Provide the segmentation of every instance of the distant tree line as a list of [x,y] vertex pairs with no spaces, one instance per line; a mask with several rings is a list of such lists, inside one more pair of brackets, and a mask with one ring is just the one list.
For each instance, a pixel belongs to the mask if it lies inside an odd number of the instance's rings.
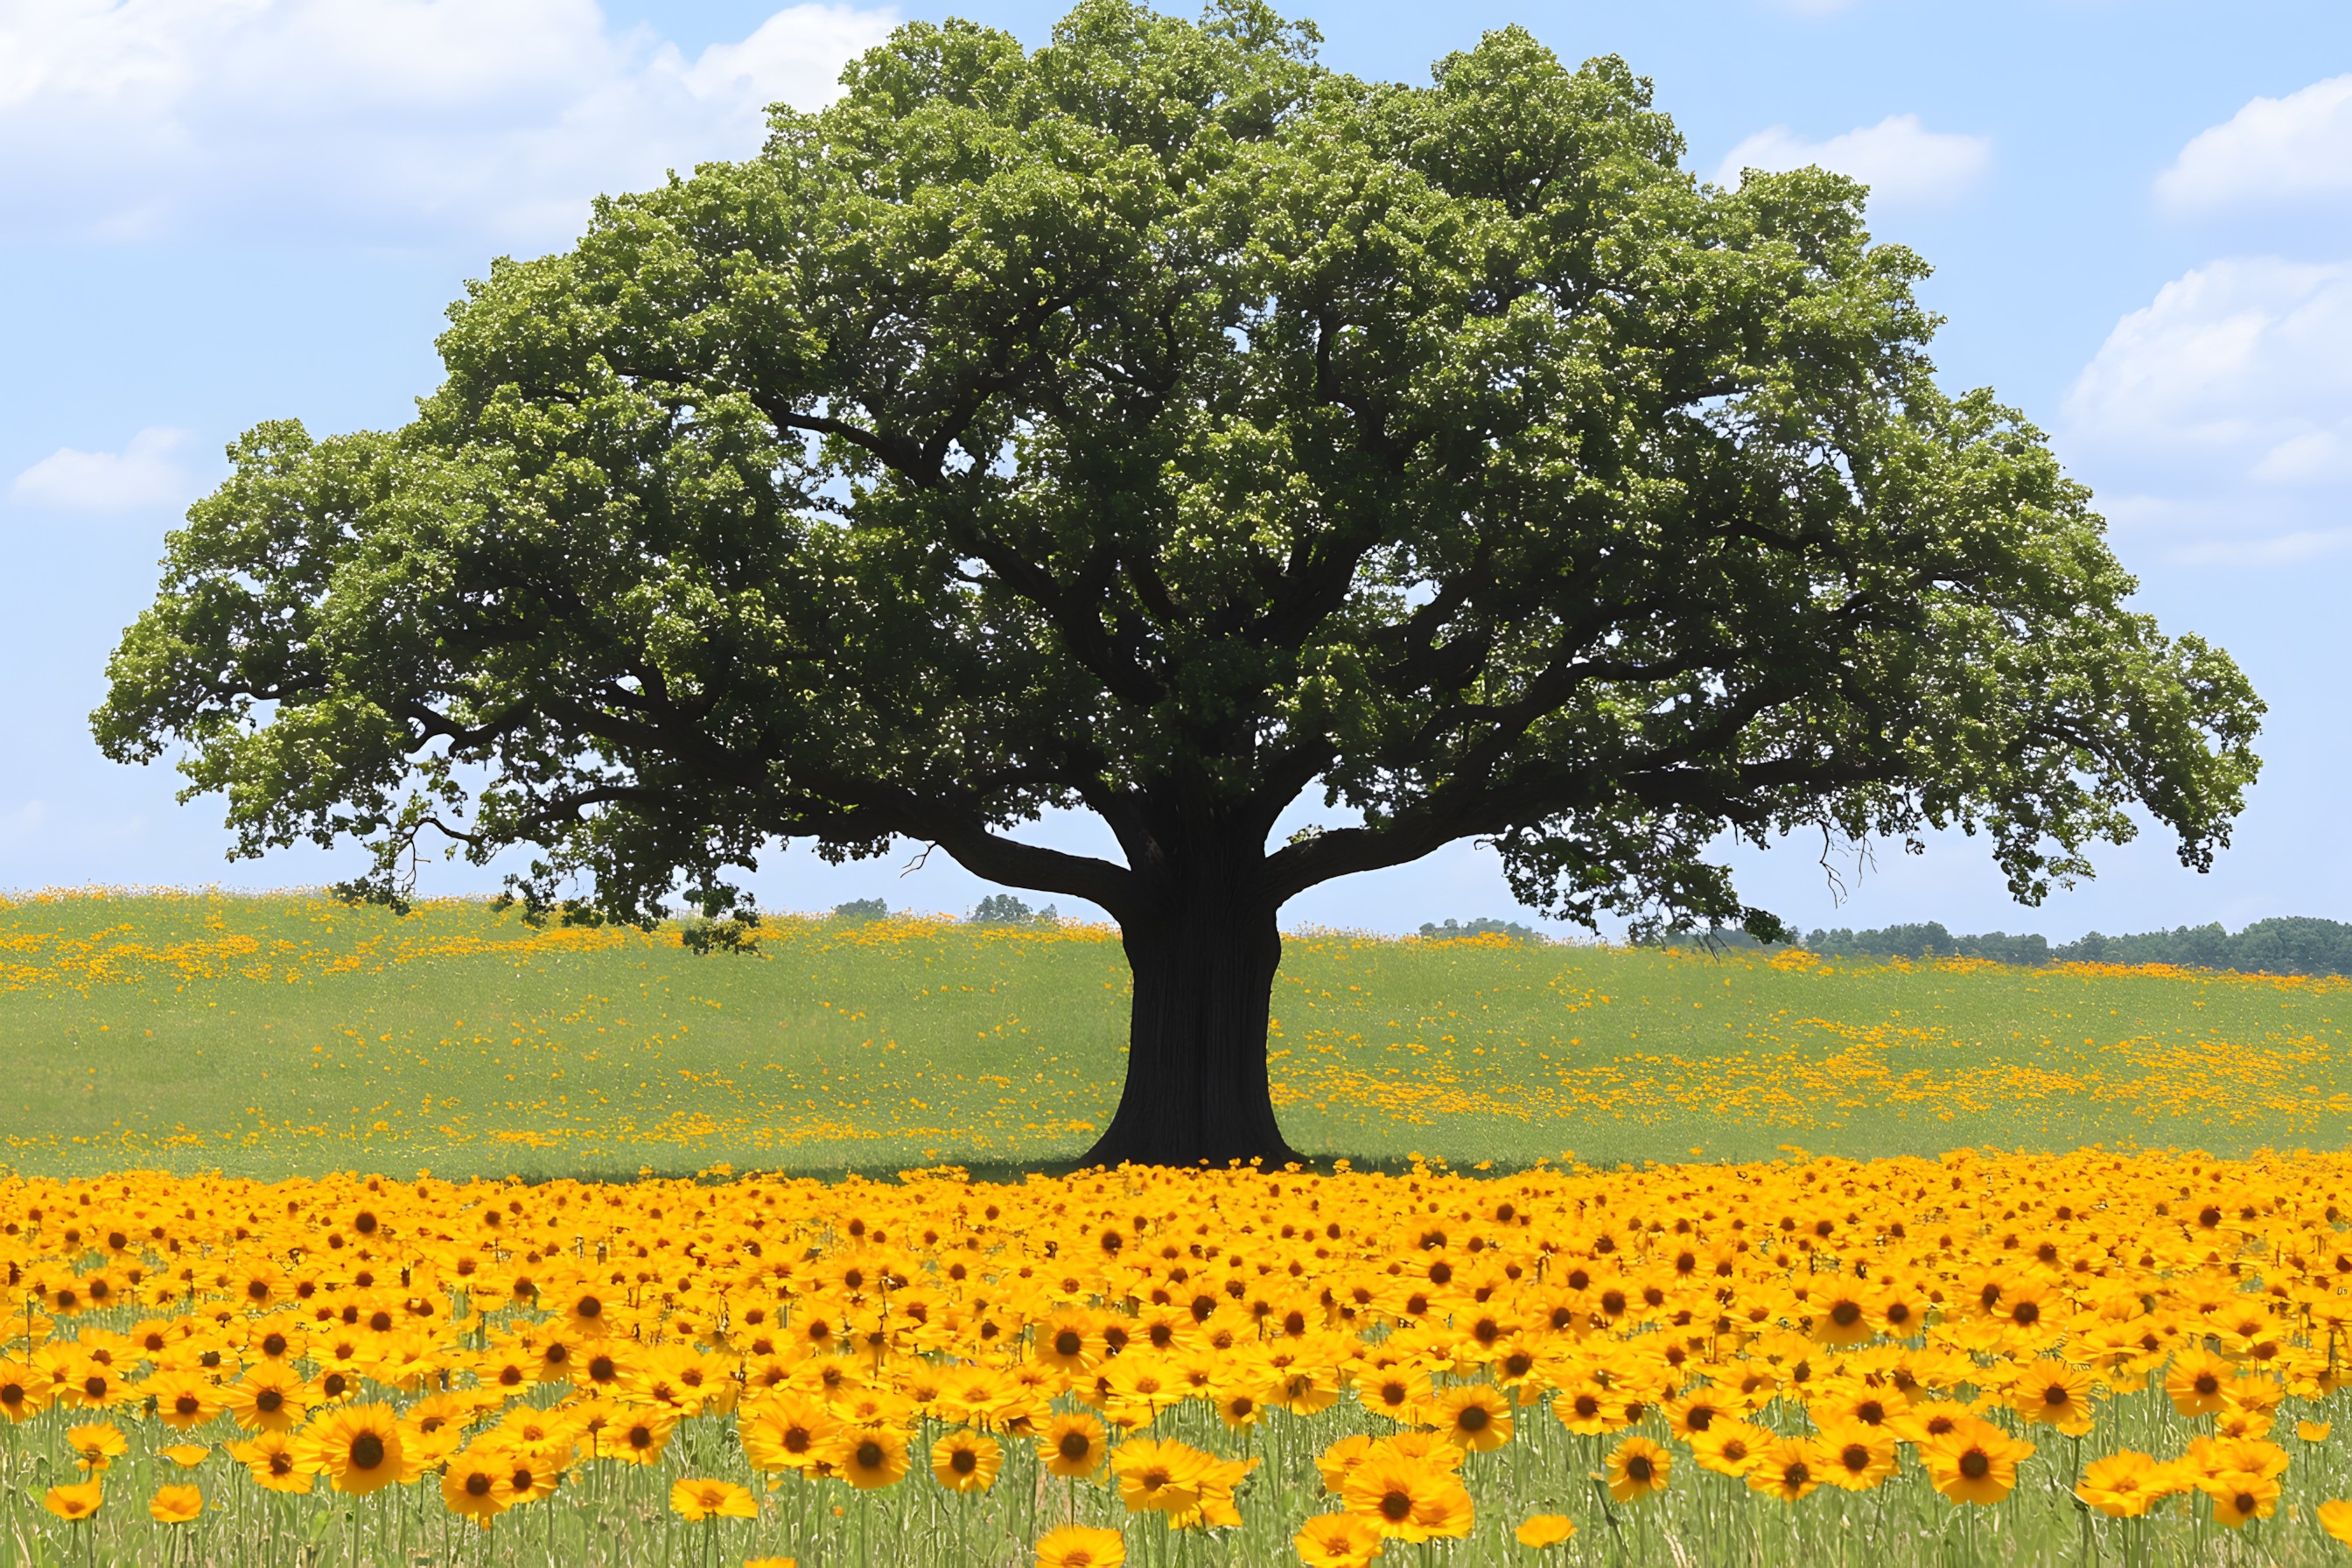
[[[966,923],[983,925],[1058,925],[1059,918],[1055,907],[1050,903],[1034,911],[1025,901],[1009,892],[984,896],[965,918]],[[835,906],[827,919],[840,924],[864,924],[890,918],[891,911],[885,899],[874,898],[848,901]]]
[[[2186,967],[2278,974],[2352,975],[2352,924],[2317,918],[2285,917],[2256,921],[2233,934],[2219,922],[2113,937],[2095,931],[2073,942],[2054,944],[2042,934],[1994,932],[1956,935],[1937,921],[1865,929],[1825,928],[1799,934],[1796,944],[1821,955],[1881,958],[1965,957],[2028,967],[2074,962],[2126,964],[2164,963]],[[1418,932],[1425,941],[1496,935],[1525,943],[1546,940],[1524,922],[1484,917],[1422,923]],[[973,924],[1055,924],[1058,917],[1052,905],[1035,912],[1013,894],[995,894],[982,899],[966,919]],[[1777,950],[1792,944],[1762,942],[1736,927],[1707,933],[1670,935],[1668,945]],[[831,918],[856,924],[888,917],[887,903],[877,898],[837,905]]]
[[[2352,973],[2352,924],[2317,918],[2288,917],[2256,921],[2233,934],[2219,922],[2112,937],[2094,931],[2074,942],[2053,944],[2041,934],[1993,932],[1956,935],[1936,921],[1855,931],[1843,928],[1816,930],[1803,936],[1802,946],[1824,955],[1917,958],[1946,956],[1977,958],[2020,965],[2083,962],[2131,964],[2158,963],[2249,973],[2336,975]],[[1757,945],[1743,933],[1725,933],[1724,940],[1737,945]]]

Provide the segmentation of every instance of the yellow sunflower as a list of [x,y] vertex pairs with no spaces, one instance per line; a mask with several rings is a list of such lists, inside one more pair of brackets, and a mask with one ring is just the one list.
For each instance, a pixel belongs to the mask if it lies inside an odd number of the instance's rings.
[[1372,1526],[1354,1514],[1343,1512],[1310,1518],[1293,1538],[1295,1548],[1304,1568],[1362,1568],[1382,1553],[1383,1538]]
[[505,1471],[499,1486],[499,1493],[509,1508],[546,1499],[556,1490],[562,1477],[558,1457],[551,1453],[510,1449],[507,1452]]
[[11,1422],[22,1422],[40,1414],[49,1404],[51,1381],[37,1376],[31,1368],[14,1363],[0,1360],[0,1415]]
[[122,1432],[110,1422],[97,1422],[70,1426],[65,1435],[67,1446],[76,1456],[76,1468],[94,1475],[106,1470],[113,1459],[127,1453],[128,1442]]
[[956,1431],[940,1437],[930,1448],[931,1471],[941,1485],[958,1493],[973,1494],[985,1492],[992,1486],[1003,1463],[1002,1447],[991,1436],[965,1431]]
[[1559,1514],[1536,1514],[1524,1521],[1514,1532],[1515,1538],[1521,1546],[1538,1551],[1565,1542],[1575,1534],[1576,1527],[1572,1521]]
[[2196,1347],[2177,1352],[2166,1373],[2163,1385],[2178,1414],[2185,1417],[2217,1413],[2226,1405],[2228,1387],[2236,1372],[2231,1363],[2217,1354]]
[[221,1413],[222,1405],[217,1388],[199,1374],[184,1370],[162,1372],[148,1379],[142,1390],[155,1400],[155,1414],[166,1426],[176,1431],[186,1431],[209,1423]]
[[302,1432],[302,1442],[317,1471],[326,1476],[334,1489],[354,1495],[367,1495],[383,1487],[414,1480],[420,1470],[411,1468],[403,1427],[392,1407],[380,1403],[337,1407],[322,1415]]
[[604,1435],[601,1451],[629,1464],[648,1465],[657,1462],[679,1419],[674,1413],[662,1409],[638,1408],[626,1411]]
[[1971,1417],[1956,1425],[1951,1431],[1921,1446],[1921,1457],[1927,1468],[1931,1485],[1952,1501],[1989,1505],[2001,1501],[2014,1487],[2018,1462],[2034,1452],[2034,1446],[2014,1438],[1989,1422]]
[[487,1529],[493,1519],[509,1506],[502,1486],[511,1467],[511,1456],[494,1447],[476,1447],[452,1458],[442,1473],[439,1485],[445,1503],[450,1510]]
[[860,1490],[880,1489],[898,1483],[907,1476],[910,1468],[906,1437],[901,1433],[888,1428],[868,1428],[847,1432],[834,1439],[829,1456],[840,1477]]
[[298,1439],[289,1433],[266,1430],[254,1438],[228,1446],[232,1457],[243,1463],[257,1484],[268,1489],[296,1495],[310,1493],[315,1473],[311,1458],[298,1447]]
[[739,1485],[722,1480],[689,1478],[677,1480],[668,1492],[671,1510],[688,1521],[699,1521],[725,1518],[757,1518],[759,1508],[749,1490]]
[[1178,1515],[1199,1502],[1202,1488],[1213,1463],[1213,1457],[1181,1442],[1130,1438],[1111,1456],[1111,1467],[1119,1479],[1122,1500],[1129,1511],[1159,1511]]
[[44,1493],[43,1507],[62,1520],[74,1522],[89,1519],[98,1511],[103,1503],[102,1482],[94,1479],[79,1484],[52,1486]]
[[1036,1568],[1121,1568],[1127,1559],[1123,1537],[1118,1531],[1077,1525],[1063,1525],[1045,1533],[1036,1543]]
[[1822,1479],[1835,1487],[1856,1492],[1874,1489],[1894,1474],[1897,1467],[1897,1436],[1886,1427],[1852,1420],[1833,1421],[1822,1428],[1817,1440],[1825,1460]]
[[766,1473],[807,1469],[815,1462],[840,1430],[841,1424],[823,1403],[805,1394],[793,1391],[761,1401],[738,1420],[739,1436],[748,1462],[754,1469]]
[[1049,1315],[1032,1326],[1033,1354],[1037,1361],[1066,1373],[1076,1374],[1088,1371],[1101,1358],[1105,1349],[1092,1314],[1078,1309],[1066,1309]]
[[1507,1396],[1492,1384],[1482,1383],[1456,1384],[1433,1395],[1423,1404],[1423,1417],[1446,1440],[1473,1452],[1488,1452],[1500,1447],[1512,1437],[1514,1427],[1512,1407]]
[[2210,1502],[2214,1520],[2227,1528],[2239,1529],[2255,1519],[2269,1519],[2275,1510],[2281,1490],[2277,1478],[2237,1469],[2198,1477],[2194,1485]]
[[1092,1478],[1103,1468],[1108,1435],[1104,1426],[1093,1416],[1082,1412],[1054,1416],[1035,1439],[1049,1473],[1067,1479],[1080,1479]]
[[1774,1441],[1771,1434],[1742,1419],[1718,1416],[1706,1430],[1694,1433],[1688,1440],[1696,1461],[1703,1469],[1742,1479],[1754,1468]]
[[1671,1452],[1654,1441],[1639,1436],[1625,1438],[1606,1458],[1607,1482],[1612,1495],[1622,1504],[1641,1501],[1663,1492],[1668,1486],[1672,1462]]
[[2133,1451],[2121,1451],[2092,1461],[2084,1469],[2074,1494],[2085,1503],[2110,1518],[2139,1517],[2168,1492],[2160,1479],[2160,1468],[2150,1455]]
[[1823,1481],[1827,1458],[1815,1440],[1809,1437],[1784,1437],[1769,1443],[1755,1459],[1743,1479],[1750,1489],[1792,1504],[1816,1489]]
[[1412,1542],[1467,1536],[1473,1521],[1473,1501],[1459,1479],[1449,1470],[1410,1460],[1393,1453],[1374,1451],[1349,1471],[1340,1489],[1344,1506],[1383,1537]]
[[2080,1436],[2091,1432],[2095,1414],[2091,1404],[2091,1378],[2086,1372],[2062,1360],[2047,1357],[2037,1360],[2020,1372],[2011,1388],[2010,1401],[2012,1409],[2029,1424],[2054,1426],[2061,1434]]

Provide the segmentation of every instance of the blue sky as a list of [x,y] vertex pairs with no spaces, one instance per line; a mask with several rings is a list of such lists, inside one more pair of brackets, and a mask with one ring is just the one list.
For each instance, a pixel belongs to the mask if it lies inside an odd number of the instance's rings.
[[[2158,837],[2105,855],[2100,879],[2028,910],[2011,904],[1979,847],[1957,839],[1841,867],[1841,896],[1807,845],[1738,857],[1748,895],[1803,926],[1938,919],[1954,928],[2077,933],[2303,912],[2352,920],[2345,603],[2352,546],[2352,8],[2340,4],[2126,0],[1706,0],[1643,5],[1459,2],[1313,5],[1335,68],[1409,81],[1488,27],[1521,21],[1566,58],[1615,51],[1652,79],[1705,176],[1819,161],[1872,182],[1874,229],[1937,266],[1925,298],[1948,318],[1935,355],[1948,386],[1991,384],[2048,430],[2073,472],[2094,486],[2150,612],[2230,647],[2271,704],[2265,772],[2232,847],[2205,877],[2181,870]],[[430,343],[446,303],[496,255],[555,249],[578,230],[591,195],[755,149],[764,101],[822,102],[842,60],[903,19],[957,11],[1039,43],[1062,6],[974,0],[958,6],[774,6],[731,0],[0,0],[0,885],[313,883],[350,872],[357,858],[304,850],[229,866],[215,801],[177,806],[169,768],[121,769],[97,756],[85,727],[114,637],[150,596],[163,532],[223,473],[222,443],[259,418],[299,416],[316,431],[397,424],[438,375]],[[1427,919],[1513,912],[1490,853],[1463,845],[1415,866],[1317,890],[1290,906],[1290,921],[1405,931]],[[867,894],[919,909],[964,909],[984,889],[939,856],[903,879],[893,861],[835,869],[797,853],[773,858],[755,882],[772,908],[817,908]],[[495,888],[496,871],[428,866],[427,891]],[[1043,837],[1096,843],[1083,823],[1047,823]]]

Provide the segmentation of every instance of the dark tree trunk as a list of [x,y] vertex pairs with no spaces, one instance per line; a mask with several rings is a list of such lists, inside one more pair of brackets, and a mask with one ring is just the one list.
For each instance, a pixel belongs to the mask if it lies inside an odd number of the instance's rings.
[[1111,1123],[1086,1158],[1087,1164],[1193,1165],[1257,1158],[1274,1169],[1295,1158],[1276,1121],[1266,1076],[1271,989],[1281,952],[1276,906],[1264,896],[1252,864],[1238,875],[1188,878],[1172,898],[1145,919],[1122,923],[1122,940],[1133,973],[1129,1051],[1124,1089]]

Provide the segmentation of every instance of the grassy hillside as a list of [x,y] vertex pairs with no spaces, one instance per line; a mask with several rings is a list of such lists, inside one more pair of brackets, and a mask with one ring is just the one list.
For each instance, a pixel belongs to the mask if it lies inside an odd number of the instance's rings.
[[[1082,1150],[1115,1099],[1124,1027],[1126,966],[1110,933],[898,921],[853,928],[781,922],[756,958],[695,957],[667,933],[531,930],[478,904],[431,904],[406,919],[311,899],[185,896],[39,898],[0,906],[0,1160],[25,1173],[78,1173],[137,1165],[275,1175],[359,1168],[441,1174],[686,1173],[718,1164],[818,1172],[951,1163],[992,1166],[1066,1160]],[[1276,998],[1276,1098],[1294,1142],[1318,1154],[1389,1161],[1417,1152],[1456,1163],[1767,1157],[1786,1147],[1864,1156],[1977,1144],[2053,1150],[2095,1142],[2244,1151],[2352,1142],[2352,1058],[2336,1015],[2352,1013],[2344,981],[2270,981],[2131,971],[1819,963],[1804,959],[1310,937],[1289,941]]]

